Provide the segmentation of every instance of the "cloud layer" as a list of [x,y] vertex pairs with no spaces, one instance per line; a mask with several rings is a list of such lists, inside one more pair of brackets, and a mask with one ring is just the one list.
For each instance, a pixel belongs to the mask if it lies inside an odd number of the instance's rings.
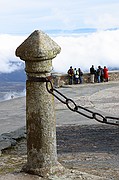
[[2,35],[1,33],[0,38],[0,73],[9,73],[19,69],[21,69],[21,68],[23,65],[22,61],[21,61],[17,58],[15,56],[15,50],[18,46],[19,45],[22,43],[25,38],[24,36],[15,36],[4,34]]
[[118,67],[119,69],[119,50],[118,46],[119,42],[119,30],[115,30],[117,31],[102,31],[90,34],[77,37],[56,37],[55,40],[61,47],[62,49],[61,53],[54,59],[53,64],[55,71],[66,72],[70,65],[74,67],[79,67],[83,69],[81,70],[87,71],[91,65],[94,65],[96,69],[98,65],[104,66],[105,65],[109,67]]
[[[64,73],[66,73],[68,69],[71,65],[74,67],[79,68],[79,67],[84,71],[88,71],[90,67],[93,63],[96,69],[98,65],[104,66],[105,65],[109,67],[115,67],[119,68],[119,47],[118,49],[119,41],[119,30],[116,30],[112,31],[101,31],[90,34],[81,35],[73,36],[72,35],[68,36],[59,36],[51,37],[61,48],[61,53],[57,55],[57,56],[53,61],[53,67],[54,71]],[[6,72],[10,72],[14,71],[23,67],[23,63],[19,58],[15,56],[15,52],[16,48],[29,36],[20,36],[4,35],[0,35],[0,73]]]

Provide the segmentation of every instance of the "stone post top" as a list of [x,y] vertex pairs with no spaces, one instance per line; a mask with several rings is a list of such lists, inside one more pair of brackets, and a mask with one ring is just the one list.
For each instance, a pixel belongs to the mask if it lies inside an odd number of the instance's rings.
[[17,57],[21,57],[19,58],[25,61],[36,61],[49,60],[55,58],[58,53],[60,53],[61,49],[59,45],[55,42],[46,34],[43,31],[39,30],[35,30],[21,45],[17,48],[15,53]]

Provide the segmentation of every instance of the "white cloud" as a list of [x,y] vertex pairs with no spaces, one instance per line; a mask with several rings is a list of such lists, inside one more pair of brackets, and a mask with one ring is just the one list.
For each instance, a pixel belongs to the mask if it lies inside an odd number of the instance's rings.
[[63,72],[67,72],[67,70],[71,65],[76,68],[81,67],[82,71],[88,70],[92,64],[94,64],[96,69],[98,65],[104,66],[104,65],[112,67],[118,67],[119,69],[119,53],[118,49],[119,39],[119,30],[116,31],[102,31],[85,36],[75,37],[56,37],[55,40],[61,47],[62,49],[61,53],[53,60],[53,64],[55,71]]
[[21,68],[21,66],[22,62],[17,58],[16,58],[15,54],[15,50],[17,47],[25,38],[24,36],[13,36],[5,34],[3,36],[1,33],[0,38],[0,73],[12,72]]
[[[64,36],[50,37],[55,40],[54,41],[58,43],[61,48],[61,53],[57,55],[57,56],[53,61],[53,67],[55,71],[60,72],[66,73],[68,69],[71,65],[78,68],[79,67],[84,71],[88,71],[91,65],[94,64],[94,65],[96,69],[98,65],[104,66],[104,65],[112,67],[118,67],[119,69],[119,52],[118,48],[119,42],[119,30],[114,30],[116,31],[99,31],[95,33],[85,35],[73,36]],[[19,68],[20,70],[22,61],[17,57],[15,55],[15,51],[18,46],[26,39],[26,36],[18,36],[4,35],[0,35],[0,72],[11,72]]]

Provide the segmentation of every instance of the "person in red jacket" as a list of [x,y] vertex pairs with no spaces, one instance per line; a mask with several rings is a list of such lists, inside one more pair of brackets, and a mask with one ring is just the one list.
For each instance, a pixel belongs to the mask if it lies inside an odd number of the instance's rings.
[[108,82],[109,75],[108,74],[108,69],[105,65],[103,70],[104,74],[104,78],[105,82]]

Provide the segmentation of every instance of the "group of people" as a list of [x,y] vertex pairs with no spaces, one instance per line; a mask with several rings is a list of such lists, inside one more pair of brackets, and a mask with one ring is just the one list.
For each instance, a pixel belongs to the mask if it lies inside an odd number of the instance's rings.
[[92,67],[90,69],[90,75],[91,79],[90,77],[91,83],[98,82],[98,83],[103,82],[108,82],[108,77],[109,79],[108,73],[108,69],[105,65],[103,69],[101,66],[98,66],[97,71],[94,67],[94,65],[92,65]]
[[74,84],[78,84],[78,83],[82,84],[82,79],[83,73],[79,67],[78,69],[76,68],[73,69],[71,65],[70,67],[67,73],[68,73],[69,79],[69,83],[70,85]]
[[[103,82],[108,82],[108,78],[109,78],[108,73],[108,69],[105,65],[103,69],[101,66],[97,66],[99,67],[97,69],[95,69],[93,64],[90,68],[90,81],[91,83],[98,82],[98,83]],[[69,84],[71,85],[74,84],[78,84],[78,83],[82,84],[83,80],[82,75],[83,77],[83,73],[81,69],[82,68],[77,68],[79,69],[75,68],[73,69],[71,65],[70,68],[69,68],[67,73],[68,73],[69,80]]]

